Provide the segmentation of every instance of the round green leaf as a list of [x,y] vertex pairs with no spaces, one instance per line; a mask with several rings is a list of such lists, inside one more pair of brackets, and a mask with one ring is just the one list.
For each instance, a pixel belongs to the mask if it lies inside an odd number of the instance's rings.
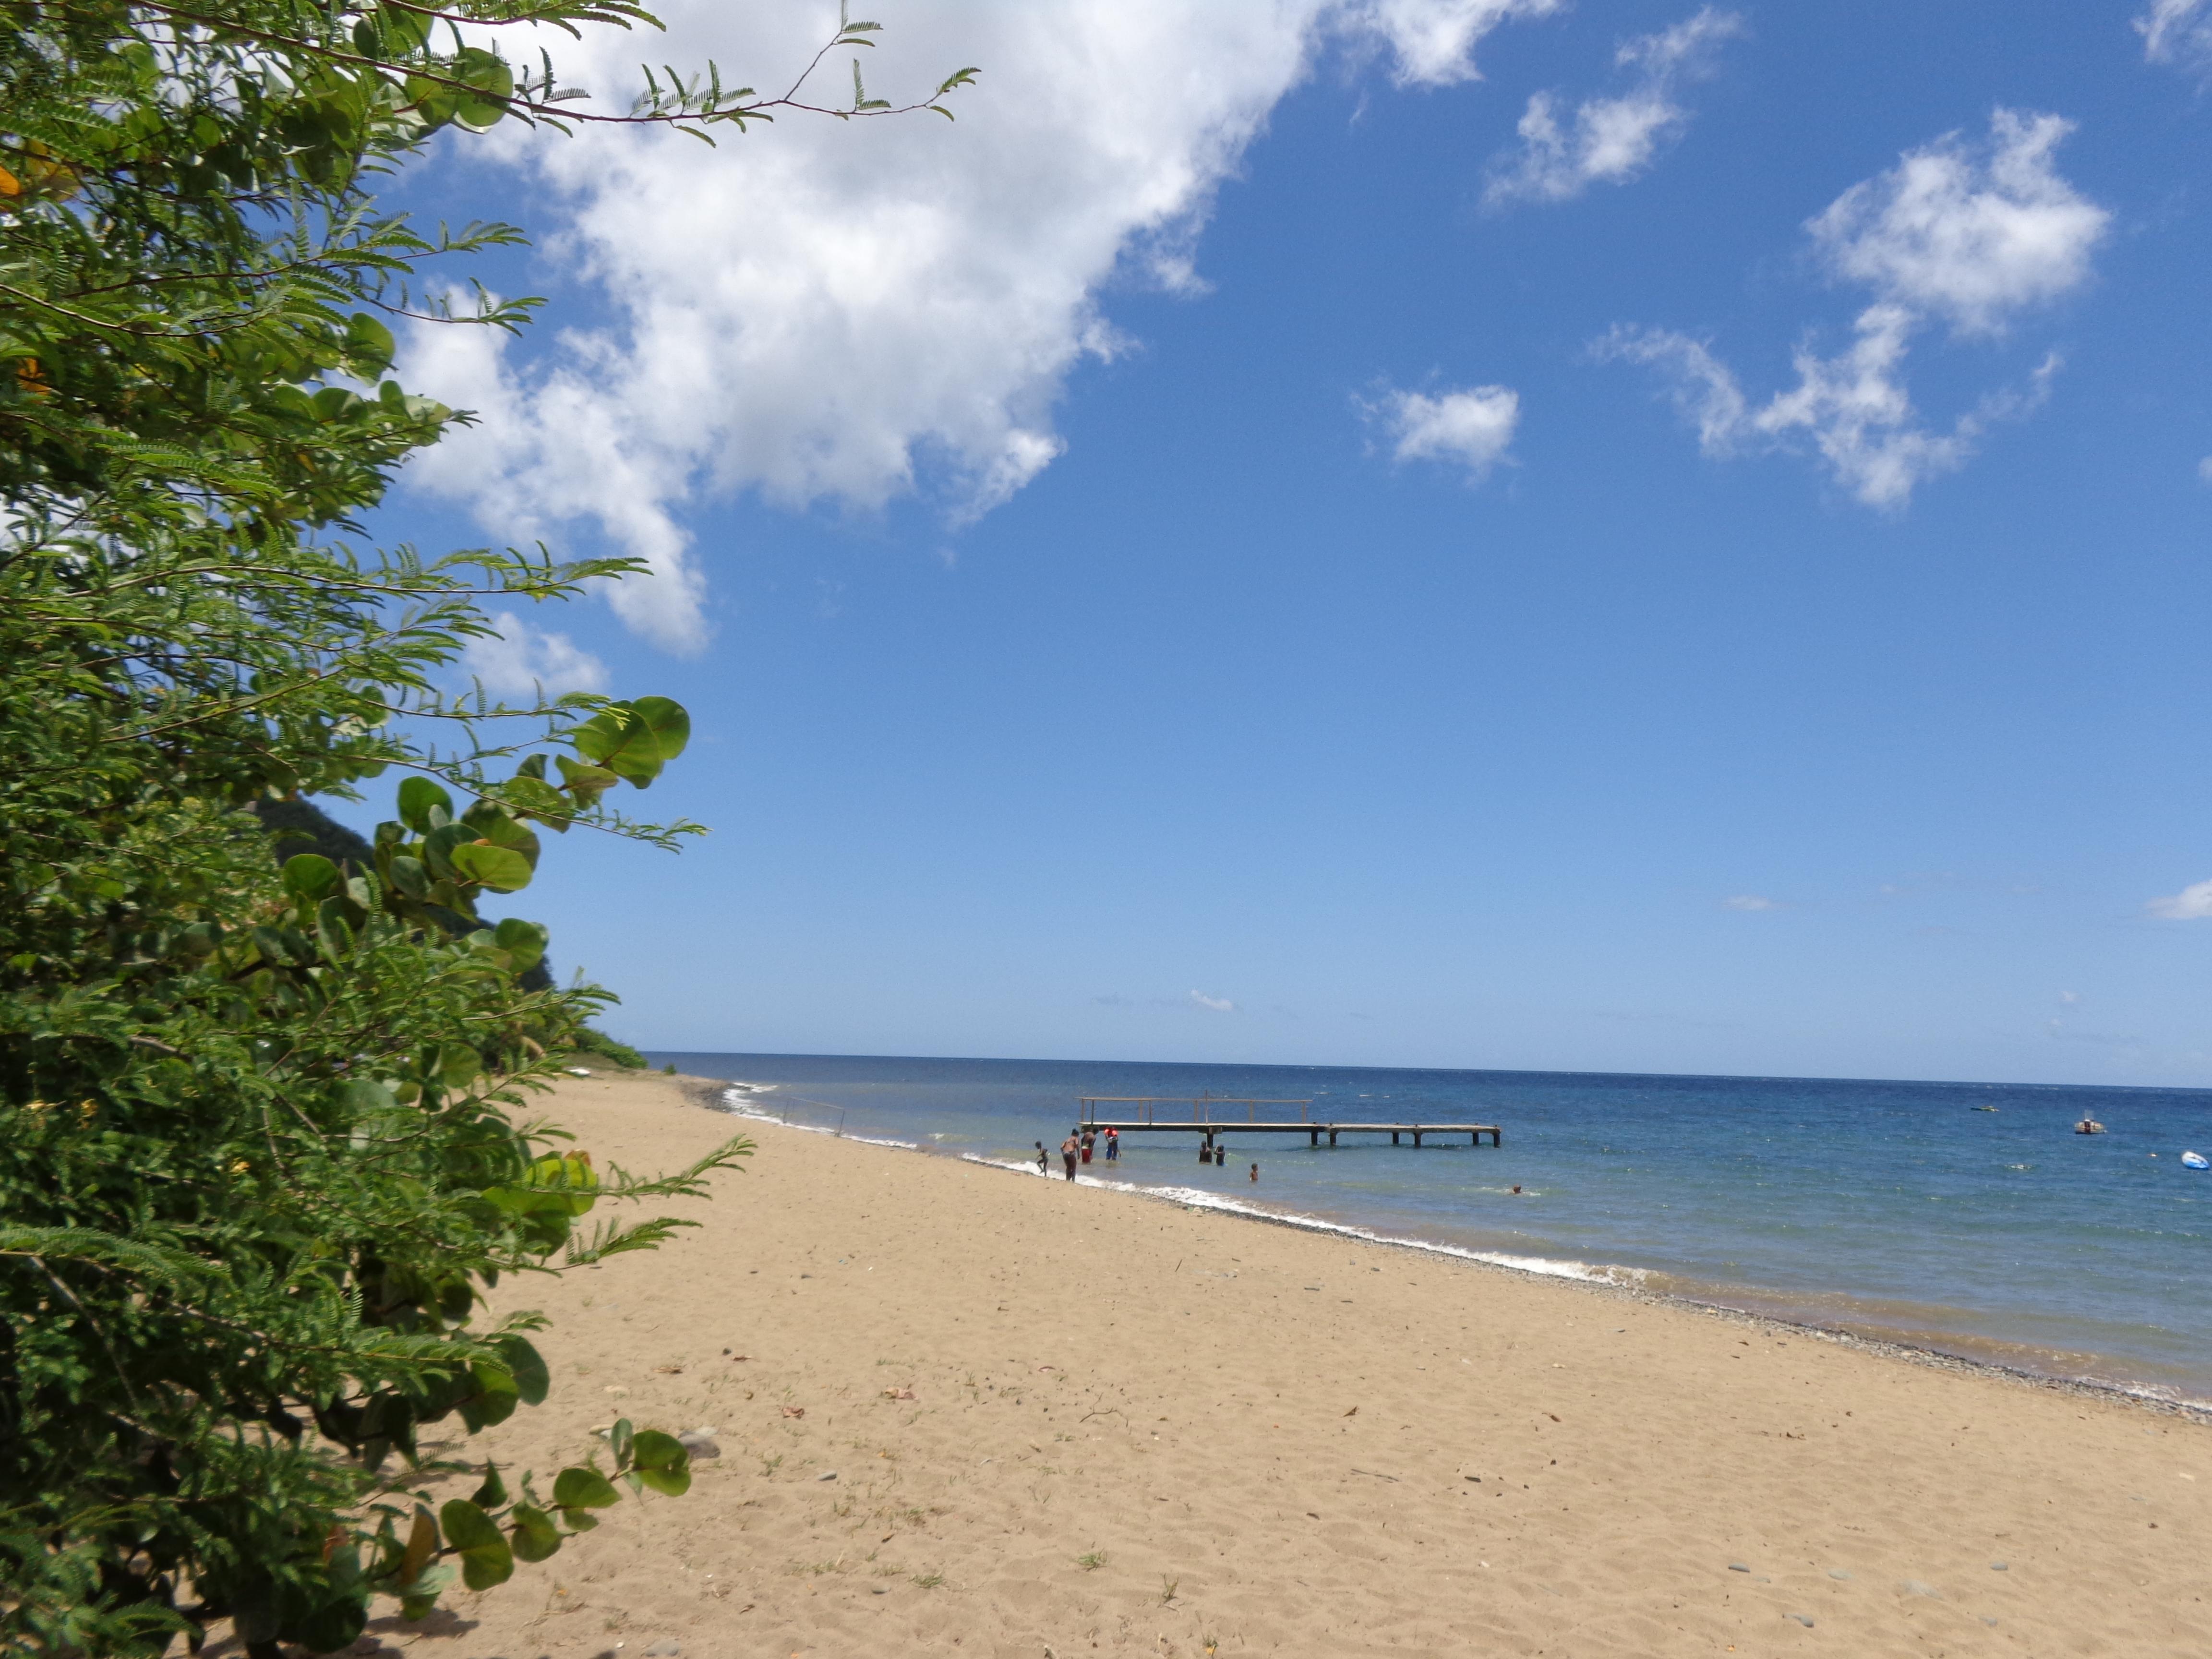
[[690,1486],[688,1450],[676,1437],[657,1430],[641,1430],[633,1437],[630,1449],[634,1467],[639,1477],[655,1490],[670,1496],[681,1496]]
[[653,736],[662,762],[676,759],[686,749],[690,731],[688,713],[683,706],[665,697],[650,696],[636,699],[630,707]]
[[544,1361],[532,1344],[519,1335],[510,1334],[496,1338],[494,1344],[501,1352],[517,1387],[521,1402],[533,1407],[541,1404],[548,1395],[550,1377]]
[[559,1550],[562,1538],[550,1516],[540,1509],[519,1504],[513,1510],[512,1548],[515,1556],[522,1561],[534,1563],[546,1559]]
[[[431,779],[411,775],[400,784],[398,793],[398,811],[404,824],[424,835],[453,821],[453,803],[450,795]],[[431,815],[434,810],[444,812],[444,817],[434,821]]]
[[343,885],[341,872],[332,860],[316,854],[301,854],[288,859],[283,867],[282,880],[285,890],[295,897],[318,902],[339,891]]
[[514,1377],[502,1366],[477,1362],[471,1364],[468,1372],[473,1386],[471,1393],[456,1401],[456,1407],[471,1433],[498,1424],[512,1415],[519,1402],[519,1389]]
[[463,1090],[483,1069],[482,1057],[475,1048],[465,1043],[453,1042],[443,1045],[440,1051],[438,1063],[441,1080],[448,1090]]
[[620,1494],[603,1474],[587,1466],[572,1466],[561,1471],[556,1479],[553,1495],[556,1505],[563,1509],[586,1509],[609,1506],[619,1501]]
[[346,350],[353,371],[363,380],[373,380],[392,364],[396,345],[390,330],[379,319],[365,313],[355,313],[349,318],[346,331]]
[[489,1516],[473,1503],[456,1498],[441,1505],[439,1518],[448,1544],[460,1557],[464,1582],[470,1589],[483,1590],[494,1587],[513,1576],[514,1555],[507,1539]]
[[511,957],[516,972],[526,972],[543,959],[550,938],[550,933],[543,925],[529,922],[515,917],[501,920],[493,931],[495,944]]
[[532,875],[529,860],[520,852],[480,841],[465,842],[452,848],[447,856],[459,877],[497,892],[511,892],[528,885]]

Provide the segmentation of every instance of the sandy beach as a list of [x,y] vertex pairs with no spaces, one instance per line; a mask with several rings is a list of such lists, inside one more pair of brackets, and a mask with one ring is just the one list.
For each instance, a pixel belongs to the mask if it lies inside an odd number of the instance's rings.
[[759,1152],[693,1212],[707,1224],[658,1252],[501,1291],[509,1306],[544,1309],[553,1398],[483,1437],[503,1465],[550,1473],[617,1415],[672,1431],[712,1426],[721,1446],[684,1498],[626,1499],[595,1533],[420,1629],[379,1619],[364,1641],[435,1659],[575,1659],[938,1653],[979,1656],[1492,1654],[2198,1655],[2212,1646],[2212,1426],[2116,1400],[1925,1364],[1797,1330],[719,1114],[675,1079],[611,1075],[568,1080],[544,1107],[604,1164],[669,1168],[740,1132]]

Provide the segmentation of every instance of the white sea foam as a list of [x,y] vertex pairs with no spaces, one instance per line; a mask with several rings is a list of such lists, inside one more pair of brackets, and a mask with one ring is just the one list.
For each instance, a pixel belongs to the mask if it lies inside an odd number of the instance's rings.
[[721,1110],[729,1115],[805,1133],[817,1133],[860,1143],[908,1150],[921,1150],[919,1143],[907,1139],[847,1133],[836,1127],[791,1121],[781,1114],[752,1108],[744,1090],[754,1085],[735,1085],[723,1090]]
[[[1078,1186],[1116,1191],[1195,1209],[1205,1209],[1388,1246],[1498,1267],[1535,1275],[1633,1288],[1641,1286],[1648,1276],[1645,1270],[1623,1266],[1489,1252],[1384,1233],[1351,1224],[1246,1203],[1205,1190],[1174,1186],[1150,1186],[1079,1175]],[[962,1154],[963,1161],[1036,1177],[1045,1176],[1032,1161],[1015,1163],[975,1154]]]

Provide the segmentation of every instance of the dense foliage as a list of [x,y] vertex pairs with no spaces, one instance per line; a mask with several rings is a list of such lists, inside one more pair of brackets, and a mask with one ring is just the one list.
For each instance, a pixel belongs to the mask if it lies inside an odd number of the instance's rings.
[[[516,238],[501,225],[428,236],[378,206],[370,186],[435,137],[511,118],[741,125],[797,100],[663,78],[628,113],[604,114],[499,51],[503,28],[649,22],[621,0],[0,0],[0,1649],[57,1654],[148,1654],[228,1616],[257,1657],[290,1640],[326,1652],[355,1638],[378,1592],[418,1617],[455,1576],[479,1589],[550,1553],[619,1495],[610,1474],[673,1494],[689,1481],[681,1444],[619,1425],[605,1448],[539,1484],[482,1468],[472,1498],[428,1502],[417,1435],[477,1431],[546,1391],[528,1315],[489,1319],[483,1297],[503,1278],[655,1244],[676,1222],[584,1220],[604,1200],[696,1192],[743,1141],[662,1181],[634,1180],[514,1115],[605,994],[529,981],[547,936],[526,921],[477,921],[478,901],[529,884],[546,833],[582,825],[667,843],[689,827],[634,823],[609,805],[618,788],[647,787],[685,744],[684,712],[665,699],[569,698],[518,711],[440,690],[492,596],[551,600],[624,566],[484,550],[434,560],[366,545],[356,526],[404,459],[459,418],[392,378],[393,315],[435,316],[424,263]],[[276,852],[258,806],[399,781],[366,860]],[[527,305],[488,303],[453,325],[513,326]]]

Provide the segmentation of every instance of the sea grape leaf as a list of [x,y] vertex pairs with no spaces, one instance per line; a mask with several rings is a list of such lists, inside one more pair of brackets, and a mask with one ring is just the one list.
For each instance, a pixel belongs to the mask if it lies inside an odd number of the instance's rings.
[[482,1057],[475,1048],[465,1043],[448,1042],[439,1050],[438,1066],[441,1080],[448,1090],[463,1090],[482,1071]]
[[285,890],[295,897],[318,902],[341,890],[343,880],[337,866],[326,857],[306,852],[288,859],[283,866],[282,881]]
[[648,787],[667,760],[680,753],[689,742],[689,718],[682,706],[666,698],[649,697],[635,702],[611,703],[568,734],[579,753],[600,769],[611,771],[640,788]]
[[507,918],[499,921],[493,931],[495,943],[510,956],[516,972],[527,972],[542,960],[550,940],[550,932],[544,926],[515,918]]
[[679,1496],[687,1491],[691,1482],[689,1450],[675,1437],[659,1430],[640,1430],[631,1440],[630,1453],[636,1474],[647,1485],[668,1496]]
[[434,876],[449,878],[454,872],[450,855],[455,847],[474,842],[477,838],[474,831],[462,825],[448,823],[428,832],[422,844],[424,861]]
[[555,1480],[553,1497],[556,1506],[564,1510],[584,1510],[611,1505],[619,1501],[620,1494],[600,1470],[586,1466],[572,1466],[561,1471]]
[[561,793],[538,775],[519,775],[504,787],[503,794],[513,805],[534,816],[558,833],[566,833],[574,814],[571,804]]
[[657,696],[638,698],[629,706],[653,735],[662,762],[677,759],[687,747],[690,730],[688,712],[672,699]]
[[440,1539],[435,1521],[428,1508],[418,1506],[416,1510],[398,1576],[402,1586],[412,1585],[418,1580],[437,1550]]
[[507,1540],[487,1513],[473,1503],[456,1498],[442,1504],[439,1517],[449,1547],[459,1553],[465,1584],[472,1590],[484,1590],[504,1582],[514,1573],[514,1555]]
[[447,856],[459,877],[497,892],[512,892],[528,885],[532,875],[530,863],[523,854],[510,848],[480,841],[465,842],[451,848]]
[[468,1374],[473,1384],[473,1391],[456,1402],[456,1407],[471,1433],[503,1421],[512,1415],[519,1402],[520,1392],[515,1380],[504,1366],[478,1362],[471,1364]]
[[460,820],[489,843],[519,853],[535,868],[542,847],[536,835],[496,805],[488,801],[477,801]]
[[544,1510],[527,1504],[517,1504],[512,1511],[512,1546],[514,1555],[522,1561],[532,1563],[546,1559],[559,1550],[562,1538],[553,1520]]
[[520,1335],[507,1334],[496,1338],[492,1345],[501,1351],[523,1403],[535,1407],[546,1399],[550,1387],[550,1374],[544,1360],[532,1344]]
[[420,901],[426,897],[429,885],[428,873],[421,860],[399,854],[390,860],[389,872],[392,885],[405,896]]
[[[417,775],[403,780],[398,791],[398,808],[402,822],[419,834],[427,834],[453,821],[453,801],[447,791],[432,780]],[[445,817],[436,819],[432,817],[433,811],[441,811]]]

